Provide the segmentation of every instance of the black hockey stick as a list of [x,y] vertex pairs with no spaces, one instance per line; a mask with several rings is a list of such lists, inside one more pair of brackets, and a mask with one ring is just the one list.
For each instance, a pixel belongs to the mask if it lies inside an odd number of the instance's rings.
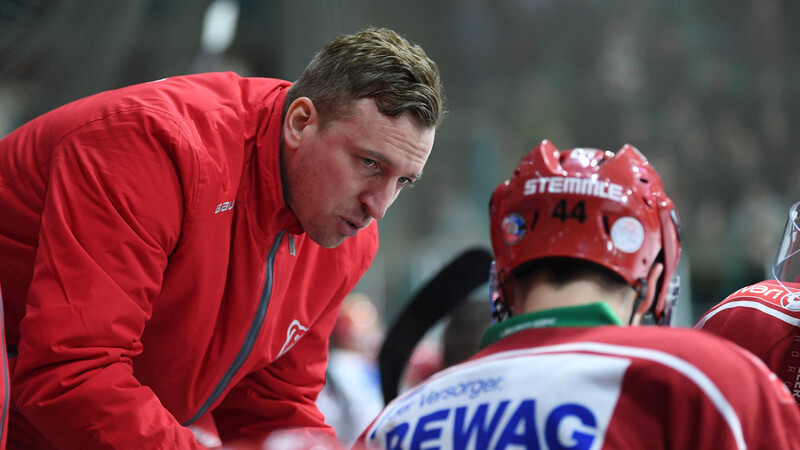
[[[488,281],[492,255],[486,249],[474,248],[466,251],[455,258],[418,290],[387,332],[378,356],[384,402],[388,403],[397,396],[401,374],[418,342],[435,323],[446,316],[465,300],[474,289]],[[488,291],[487,294],[487,315],[491,310],[488,304]]]

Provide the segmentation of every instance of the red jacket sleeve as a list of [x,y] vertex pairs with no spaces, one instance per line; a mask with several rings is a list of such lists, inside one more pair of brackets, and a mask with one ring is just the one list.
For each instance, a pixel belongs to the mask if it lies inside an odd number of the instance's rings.
[[142,386],[134,376],[131,359],[142,351],[140,337],[152,310],[152,302],[159,292],[169,253],[177,243],[184,206],[183,194],[171,159],[146,122],[138,134],[131,133],[131,127],[116,128],[90,125],[66,137],[53,152],[33,275],[25,317],[20,325],[21,337],[12,386],[15,401],[26,418],[57,446],[64,448],[197,448],[192,432],[178,424],[149,388]]

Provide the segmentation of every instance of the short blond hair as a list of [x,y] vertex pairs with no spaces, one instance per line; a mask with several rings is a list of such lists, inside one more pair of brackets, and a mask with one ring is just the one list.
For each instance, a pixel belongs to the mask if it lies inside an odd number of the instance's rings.
[[289,91],[284,106],[284,116],[291,102],[301,97],[309,97],[318,111],[323,125],[352,113],[355,101],[365,98],[374,99],[380,112],[389,117],[398,117],[407,112],[421,127],[437,127],[446,113],[443,87],[441,83],[438,67],[426,54],[420,46],[412,44],[394,31],[384,28],[369,28],[356,34],[342,36],[330,42],[315,56]]

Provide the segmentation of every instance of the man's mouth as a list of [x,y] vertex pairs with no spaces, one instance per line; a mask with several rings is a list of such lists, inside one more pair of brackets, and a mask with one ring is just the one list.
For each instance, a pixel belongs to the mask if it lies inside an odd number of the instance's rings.
[[363,228],[368,225],[368,222],[356,221],[348,219],[344,217],[340,217],[340,232],[345,235],[350,237],[354,236]]
[[360,221],[356,221],[345,219],[350,225],[354,227],[359,229],[363,228],[367,226],[367,222]]

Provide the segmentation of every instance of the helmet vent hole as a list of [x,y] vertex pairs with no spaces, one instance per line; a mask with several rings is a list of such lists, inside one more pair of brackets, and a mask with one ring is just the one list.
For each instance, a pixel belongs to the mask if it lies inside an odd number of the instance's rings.
[[610,231],[609,222],[607,216],[602,216],[602,221],[605,232],[608,235],[610,235]]

